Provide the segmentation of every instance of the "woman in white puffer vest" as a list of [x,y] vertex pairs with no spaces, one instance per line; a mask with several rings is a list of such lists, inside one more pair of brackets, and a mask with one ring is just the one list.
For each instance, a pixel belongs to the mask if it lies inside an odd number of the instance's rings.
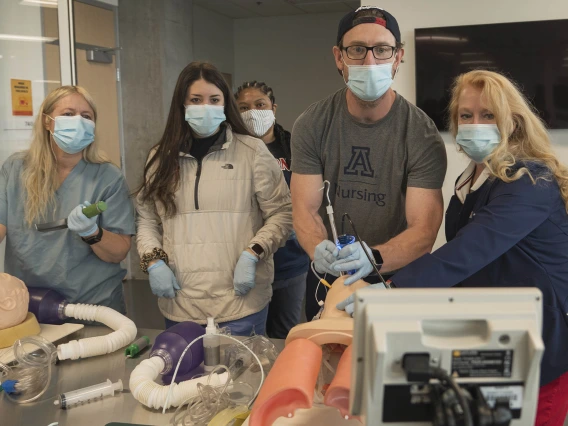
[[165,130],[160,142],[150,151],[144,173],[144,181],[137,194],[138,229],[137,244],[142,270],[148,274],[153,293],[159,297],[158,304],[168,327],[178,322],[190,320],[205,325],[208,317],[214,317],[221,326],[229,326],[233,335],[264,334],[268,307],[272,292],[271,284],[274,277],[273,253],[287,241],[292,228],[291,201],[289,191],[278,165],[262,141],[250,135],[243,122],[229,88],[221,73],[210,63],[193,62],[181,72],[176,85]]

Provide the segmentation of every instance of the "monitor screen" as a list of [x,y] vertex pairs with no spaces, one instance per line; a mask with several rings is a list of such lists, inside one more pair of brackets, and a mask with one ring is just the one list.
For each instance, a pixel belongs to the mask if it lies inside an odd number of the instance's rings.
[[447,111],[452,83],[457,75],[476,69],[484,69],[500,72],[514,81],[537,110],[549,128],[568,128],[568,20],[541,21],[419,29],[415,29],[417,106],[423,110],[433,119],[440,130],[447,130]]

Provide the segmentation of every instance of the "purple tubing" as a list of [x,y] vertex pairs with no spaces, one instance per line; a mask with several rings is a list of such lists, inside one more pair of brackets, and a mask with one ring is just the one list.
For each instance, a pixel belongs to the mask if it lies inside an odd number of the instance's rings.
[[[188,344],[201,335],[206,334],[203,326],[190,321],[186,321],[169,328],[157,336],[154,344],[150,353],[150,357],[154,356],[158,356],[164,359],[166,366],[162,372],[163,375],[169,376],[169,382],[183,351]],[[204,340],[200,339],[192,345],[185,355],[178,371],[178,376],[183,376],[192,371],[202,363],[204,358],[203,341]],[[167,380],[165,376],[163,380]]]
[[29,312],[32,312],[36,317],[39,323],[48,324],[54,324],[58,325],[63,323],[64,317],[62,307],[66,305],[67,303],[63,296],[62,296],[53,289],[43,288],[28,287],[29,294],[30,298],[29,303]]

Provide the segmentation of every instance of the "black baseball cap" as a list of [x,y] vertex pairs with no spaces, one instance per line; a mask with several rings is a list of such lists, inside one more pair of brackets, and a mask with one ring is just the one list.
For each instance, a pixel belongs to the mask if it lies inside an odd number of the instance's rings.
[[[401,43],[401,37],[399,27],[396,19],[389,13],[385,10],[381,8],[373,6],[362,6],[357,9],[346,14],[341,20],[339,24],[336,45],[339,45],[344,35],[352,28],[360,24],[369,23],[373,23],[381,25],[391,32],[394,35],[396,42]],[[384,18],[382,18],[371,16],[356,17],[357,13],[363,10],[371,10],[374,9],[380,11]]]

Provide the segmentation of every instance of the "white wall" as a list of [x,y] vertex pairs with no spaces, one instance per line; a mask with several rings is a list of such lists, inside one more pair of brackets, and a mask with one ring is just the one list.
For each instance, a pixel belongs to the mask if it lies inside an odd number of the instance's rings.
[[[402,39],[405,43],[405,61],[396,78],[393,88],[411,102],[415,103],[415,61],[414,28],[422,28],[511,22],[568,19],[568,0],[479,0],[474,2],[443,0],[370,0],[362,3],[376,5],[385,9],[395,16],[399,24]],[[453,191],[453,184],[456,178],[463,170],[467,162],[463,155],[458,153],[449,134],[443,133],[448,155],[448,169],[443,191],[446,208]],[[552,142],[556,151],[564,163],[568,165],[568,130],[550,130]],[[436,244],[436,248],[445,242],[443,223]]]
[[193,57],[195,61],[208,61],[213,63],[221,72],[232,74],[234,79],[234,44],[233,40],[234,34],[234,20],[194,4],[193,7]]
[[234,83],[237,88],[243,81],[254,80],[264,81],[273,88],[278,106],[277,119],[286,129],[291,130],[296,118],[311,104],[333,93],[344,85],[336,69],[332,54],[332,48],[335,42],[338,22],[344,14],[340,13],[319,14],[278,17],[239,19],[235,21],[235,76]]
[[[31,129],[33,121],[45,96],[45,92],[43,56],[43,48],[40,42],[0,40],[0,166],[12,153],[28,148],[31,137]],[[0,34],[24,35],[29,36],[42,36],[42,30],[40,7],[20,5],[18,0],[2,0],[0,7]],[[32,99],[34,116],[12,116],[11,90],[10,79],[32,80]],[[5,241],[0,246],[0,271],[4,271],[4,261]]]

